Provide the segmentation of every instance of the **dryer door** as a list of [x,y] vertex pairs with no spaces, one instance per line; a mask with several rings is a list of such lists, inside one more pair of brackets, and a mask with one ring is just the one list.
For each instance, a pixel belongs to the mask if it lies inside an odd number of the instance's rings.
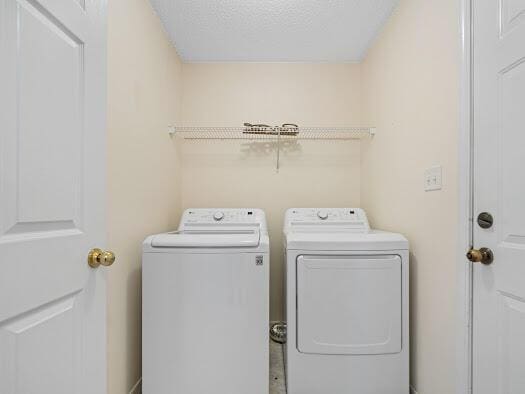
[[402,270],[401,257],[397,255],[324,256],[302,255],[297,258],[297,349],[302,353],[325,354],[380,354],[397,353],[401,351],[402,297]]

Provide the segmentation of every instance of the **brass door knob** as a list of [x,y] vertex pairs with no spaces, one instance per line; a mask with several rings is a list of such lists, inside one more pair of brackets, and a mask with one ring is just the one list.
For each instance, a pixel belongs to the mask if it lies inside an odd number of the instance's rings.
[[493,252],[488,248],[480,248],[479,250],[472,248],[467,252],[466,257],[472,262],[477,263],[481,263],[487,265],[491,264],[493,262],[494,258]]
[[101,249],[95,248],[90,251],[88,255],[88,263],[90,267],[95,268],[99,267],[100,265],[107,266],[111,266],[115,260],[115,256],[113,252],[109,251],[102,251]]

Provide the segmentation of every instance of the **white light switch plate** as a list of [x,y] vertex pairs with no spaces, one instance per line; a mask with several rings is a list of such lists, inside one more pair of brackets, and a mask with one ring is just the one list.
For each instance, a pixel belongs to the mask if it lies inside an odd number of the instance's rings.
[[425,191],[431,191],[440,190],[442,187],[442,168],[439,164],[438,166],[434,166],[426,169],[425,172]]

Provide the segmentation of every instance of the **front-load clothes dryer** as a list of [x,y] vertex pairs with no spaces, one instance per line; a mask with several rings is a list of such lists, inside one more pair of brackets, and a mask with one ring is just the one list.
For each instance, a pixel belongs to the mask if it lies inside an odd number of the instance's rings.
[[286,312],[288,338],[285,351],[287,394],[405,394],[409,392],[408,271],[408,241],[400,234],[371,230],[364,210],[355,208],[297,208],[287,210],[284,224],[286,263]]
[[143,394],[268,394],[269,388],[268,324],[269,320],[269,243],[265,215],[260,209],[189,209],[184,212],[178,231],[148,237],[143,243],[143,316],[143,366]]

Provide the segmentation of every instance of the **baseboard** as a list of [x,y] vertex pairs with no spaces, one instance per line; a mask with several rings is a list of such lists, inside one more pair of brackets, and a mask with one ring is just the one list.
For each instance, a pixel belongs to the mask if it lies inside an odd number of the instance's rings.
[[142,378],[140,378],[133,387],[130,391],[129,394],[142,394]]
[[414,387],[411,385],[410,388],[410,394],[418,394]]

